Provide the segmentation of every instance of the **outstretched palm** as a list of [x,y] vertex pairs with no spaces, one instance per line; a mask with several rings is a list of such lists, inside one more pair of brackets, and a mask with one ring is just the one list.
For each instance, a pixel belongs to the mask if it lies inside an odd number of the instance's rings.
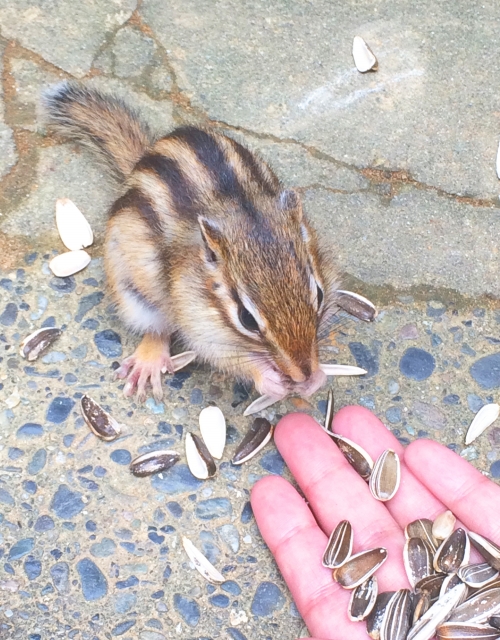
[[[275,442],[306,498],[308,505],[287,481],[279,477],[266,477],[257,483],[252,492],[252,505],[260,531],[274,556],[301,614],[314,638],[332,639],[367,640],[365,624],[350,622],[346,613],[350,594],[332,580],[331,570],[322,567],[321,560],[329,535],[339,521],[346,519],[352,523],[354,535],[354,552],[381,546],[388,550],[388,560],[377,573],[380,592],[409,587],[403,563],[404,526],[417,518],[433,518],[446,509],[450,509],[465,527],[498,542],[500,538],[500,519],[497,512],[500,501],[500,488],[449,449],[432,441],[416,441],[405,449],[372,413],[360,407],[345,407],[335,417],[332,430],[357,442],[375,459],[384,450],[390,448],[396,451],[402,460],[401,486],[395,497],[387,503],[376,502],[371,495],[367,485],[350,466],[332,440],[312,418],[298,414],[288,415],[278,424],[275,434]],[[481,561],[479,555],[470,561]]]

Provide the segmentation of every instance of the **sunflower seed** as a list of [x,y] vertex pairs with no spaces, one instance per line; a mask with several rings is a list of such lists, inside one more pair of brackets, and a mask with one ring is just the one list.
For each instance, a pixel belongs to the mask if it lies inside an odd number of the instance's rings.
[[243,416],[248,416],[261,411],[281,400],[286,396],[278,396],[262,395],[251,403],[244,412]]
[[333,390],[331,387],[328,392],[326,413],[324,425],[324,430],[328,432],[328,433],[332,433],[332,424],[334,412],[334,399]]
[[348,616],[351,621],[362,621],[370,614],[376,602],[378,591],[378,582],[376,576],[372,576],[352,591],[348,609]]
[[467,534],[463,529],[460,528],[455,531],[445,540],[441,544],[435,553],[433,565],[437,572],[452,573],[457,572],[459,568],[465,565],[469,562],[470,554],[470,543]]
[[217,584],[223,583],[226,579],[222,575],[209,561],[194,545],[187,537],[183,536],[182,539],[183,546],[188,556],[193,563],[197,571],[209,582]]
[[331,433],[331,435],[341,452],[358,474],[365,480],[369,480],[373,467],[373,461],[367,452],[354,442],[344,437],[337,434]]
[[489,617],[496,615],[500,613],[500,588],[491,588],[480,593],[476,593],[453,611],[448,621],[453,622],[463,622],[486,623]]
[[394,497],[399,487],[400,481],[400,463],[398,455],[392,450],[388,449],[381,454],[375,463],[370,478],[370,490],[373,496],[378,500],[383,501],[387,501]]
[[366,298],[356,293],[343,290],[338,290],[335,295],[335,301],[338,306],[351,315],[361,320],[369,322],[373,321],[377,315],[377,311],[374,305]]
[[74,203],[70,200],[66,198],[56,200],[56,223],[62,241],[69,250],[74,251],[82,249],[89,246],[93,243],[93,235],[91,227],[85,217]]
[[443,573],[438,573],[424,578],[417,582],[414,588],[416,593],[428,593],[432,603],[436,601],[439,598],[442,585],[444,581],[447,576]]
[[436,601],[411,629],[406,640],[430,640],[434,635],[437,628],[450,614],[467,592],[467,587],[464,583],[456,586],[443,597]]
[[488,620],[488,624],[497,629],[500,630],[500,616],[491,616]]
[[181,458],[177,452],[168,450],[158,450],[156,451],[148,452],[132,460],[129,467],[132,474],[138,477],[144,477],[165,471],[172,467]]
[[405,536],[407,539],[413,537],[418,537],[427,542],[434,551],[437,549],[438,545],[436,540],[432,534],[432,529],[433,523],[430,519],[423,518],[414,521],[408,524],[405,529]]
[[481,588],[490,584],[496,580],[499,575],[499,571],[490,566],[488,563],[482,563],[478,564],[474,564],[465,566],[459,569],[458,574],[462,581],[473,588]]
[[483,593],[492,589],[496,588],[500,588],[500,579],[496,579],[496,580],[476,590],[474,590],[474,596],[479,595],[477,594]]
[[449,537],[452,533],[456,522],[456,518],[451,511],[447,510],[436,517],[433,523],[432,528],[432,534],[436,540],[444,540]]
[[186,435],[185,444],[186,457],[189,469],[196,478],[204,480],[215,475],[216,471],[216,465],[208,449],[203,441],[196,435],[188,432]]
[[494,568],[500,571],[500,547],[490,540],[474,532],[469,532],[470,539],[473,545],[490,565]]
[[345,520],[339,523],[332,533],[329,539],[328,544],[324,553],[322,562],[323,566],[334,569],[339,567],[349,559],[352,553],[353,541],[352,527],[349,521]]
[[353,42],[352,53],[357,70],[363,73],[371,70],[376,71],[378,67],[378,62],[375,56],[364,40],[359,36],[354,36]]
[[273,431],[273,427],[267,419],[258,417],[253,422],[249,430],[237,448],[232,459],[232,464],[239,465],[247,461],[257,454],[272,438]]
[[321,363],[320,366],[321,370],[328,376],[340,376],[363,375],[367,373],[366,370],[355,366],[323,363]]
[[22,341],[20,345],[20,355],[29,361],[33,361],[37,359],[40,353],[52,345],[59,337],[63,332],[57,328],[42,328],[33,332]]
[[378,594],[374,607],[366,620],[366,631],[372,640],[379,640],[380,636],[380,627],[388,604],[395,592],[383,592]]
[[212,457],[218,459],[222,458],[226,440],[226,422],[222,412],[217,406],[209,406],[201,411],[199,417],[199,423],[200,429],[204,442]]
[[496,421],[500,413],[500,405],[493,403],[483,406],[475,416],[466,434],[465,443],[467,445],[471,444],[476,438],[482,434],[485,429],[489,427],[492,423]]
[[[439,597],[443,597],[447,593],[453,588],[464,582],[460,578],[457,573],[453,573],[446,575],[441,586]],[[468,591],[467,594],[468,596]]]
[[171,361],[173,365],[174,372],[178,371],[186,366],[193,360],[196,358],[196,353],[193,351],[186,351],[171,357]]
[[77,251],[72,251],[60,254],[54,257],[49,263],[49,267],[55,276],[60,277],[66,277],[74,274],[82,270],[90,263],[91,259],[88,253],[82,249]]
[[433,560],[433,551],[425,541],[417,537],[407,539],[403,552],[404,563],[409,582],[413,588],[422,579],[434,573],[432,562]]
[[431,597],[429,592],[424,591],[420,593],[415,593],[413,597],[413,611],[412,622],[411,626],[414,626],[418,621],[427,611],[430,607],[432,603]]
[[365,581],[374,574],[377,569],[384,563],[387,558],[387,551],[383,548],[374,548],[376,549],[367,550],[352,556],[344,564],[333,571],[333,579],[346,589],[354,589]]
[[380,640],[405,640],[410,627],[412,611],[412,601],[409,589],[401,589],[395,593],[389,602],[382,620],[380,631]]
[[84,395],[81,399],[80,403],[82,415],[86,423],[94,434],[103,440],[108,441],[115,440],[121,433],[121,425],[88,395]]
[[457,623],[447,622],[437,627],[437,636],[439,640],[495,640],[500,637],[500,630],[495,629],[488,625],[477,624],[473,623]]

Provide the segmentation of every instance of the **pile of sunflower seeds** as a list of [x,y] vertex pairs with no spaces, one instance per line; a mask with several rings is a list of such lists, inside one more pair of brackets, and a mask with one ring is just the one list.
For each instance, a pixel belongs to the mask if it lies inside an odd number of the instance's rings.
[[[353,535],[351,524],[347,521],[340,522],[331,535],[323,557],[323,566],[333,569],[333,579],[345,588],[353,590],[348,607],[348,618],[353,621],[366,620],[367,633],[373,640],[429,640],[436,635],[439,640],[495,640],[500,638],[500,546],[478,534],[459,528],[454,530],[456,519],[450,511],[442,513],[434,522],[428,519],[420,519],[408,524],[405,530],[404,564],[412,590],[406,589],[379,593],[375,573],[387,558],[387,551],[381,547],[352,555]],[[479,564],[469,564],[471,543],[486,560]]]

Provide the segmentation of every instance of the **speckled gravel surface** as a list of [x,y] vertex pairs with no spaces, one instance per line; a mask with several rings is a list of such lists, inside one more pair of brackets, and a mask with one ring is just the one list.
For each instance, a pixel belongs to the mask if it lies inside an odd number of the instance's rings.
[[[382,3],[376,17],[371,3],[332,3],[320,0],[307,18],[299,2],[272,5],[228,2],[221,20],[221,4],[151,0],[131,0],[43,3],[33,0],[0,0],[0,214],[0,638],[27,640],[180,639],[289,640],[308,634],[255,524],[249,502],[251,486],[264,474],[290,475],[272,442],[247,464],[235,468],[228,461],[253,418],[243,418],[244,409],[256,396],[255,391],[195,363],[165,379],[163,401],[139,405],[124,396],[112,372],[137,343],[117,320],[105,288],[101,254],[105,214],[114,192],[101,167],[79,148],[45,136],[36,113],[40,87],[70,76],[128,96],[157,128],[165,131],[180,123],[211,123],[246,141],[274,165],[285,184],[300,187],[314,223],[330,238],[347,286],[373,299],[381,313],[371,326],[342,315],[322,347],[322,361],[364,366],[367,376],[334,380],[336,408],[357,402],[373,410],[404,444],[428,436],[444,443],[500,482],[500,425],[495,424],[467,448],[463,441],[470,421],[484,403],[497,402],[500,385],[500,270],[497,235],[499,203],[494,164],[498,135],[496,66],[483,64],[485,46],[494,60],[500,19],[491,4],[472,9],[461,0],[447,11],[426,1],[413,3],[412,15],[395,3]],[[47,262],[63,249],[53,221],[56,198],[72,198],[92,223],[96,239],[89,267],[74,277],[59,279],[51,275]],[[183,433],[197,428],[199,411],[211,402],[222,408],[228,423],[227,447],[215,478],[204,482],[194,479],[185,465]],[[89,394],[124,425],[121,438],[107,444],[90,433],[79,412],[81,395]],[[161,447],[181,452],[181,461],[169,471],[151,478],[134,478],[127,468],[132,457]],[[61,326],[61,338],[34,363],[19,357],[19,342],[36,328]],[[381,70],[362,77],[352,70],[351,37],[360,30],[377,52]],[[227,579],[218,587],[207,584],[188,562],[180,536],[187,535]],[[308,401],[292,398],[263,412],[274,423],[288,411],[303,410],[321,421],[327,404],[325,388]],[[457,83],[442,60],[442,42],[456,69]],[[491,30],[461,28],[471,19]],[[21,402],[6,409],[17,389]]]

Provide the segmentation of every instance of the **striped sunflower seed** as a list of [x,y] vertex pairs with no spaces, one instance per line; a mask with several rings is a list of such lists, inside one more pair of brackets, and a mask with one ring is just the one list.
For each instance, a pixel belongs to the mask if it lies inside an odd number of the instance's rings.
[[89,395],[84,395],[81,399],[80,405],[83,418],[90,429],[94,434],[103,440],[108,441],[114,441],[121,433],[121,425],[97,403]]
[[387,550],[383,548],[377,548],[361,552],[350,557],[348,561],[341,566],[333,570],[333,579],[346,589],[354,589],[365,581],[374,574],[377,570],[387,559]]
[[232,459],[232,464],[239,465],[247,461],[256,455],[270,440],[273,434],[273,427],[267,419],[258,417],[253,422],[249,430],[237,448]]
[[61,329],[57,328],[40,328],[29,335],[20,343],[20,355],[29,361],[35,361],[41,353],[48,348],[59,338],[62,333]]
[[407,539],[403,551],[404,563],[409,582],[413,588],[421,580],[434,573],[433,564],[433,551],[430,547],[427,542],[417,537]]
[[391,592],[383,592],[378,594],[374,607],[366,620],[366,627],[367,633],[372,640],[380,640],[380,629],[385,612],[388,604],[395,592],[389,591]]
[[455,609],[449,618],[448,622],[463,622],[484,624],[492,616],[500,614],[500,588],[493,588],[475,594]]
[[473,545],[477,550],[492,567],[500,571],[500,547],[487,538],[473,532],[469,532],[470,539]]
[[365,480],[369,480],[373,467],[373,460],[364,449],[349,439],[333,433],[331,435],[341,452],[350,464],[361,477]]
[[458,623],[446,622],[438,627],[437,632],[437,636],[439,640],[497,640],[500,636],[500,630],[494,628],[489,625],[485,625],[472,623]]
[[460,578],[457,573],[452,573],[447,575],[443,581],[439,595],[439,597],[443,597],[449,591],[456,586],[464,582]]
[[413,611],[412,622],[411,626],[414,626],[418,621],[427,611],[430,607],[432,603],[430,593],[425,591],[418,593],[414,593],[413,598]]
[[464,583],[456,586],[443,597],[437,600],[410,630],[406,640],[430,640],[435,634],[436,630],[448,617],[453,610],[462,600],[465,596],[468,588]]
[[352,592],[348,608],[348,616],[351,621],[362,621],[371,613],[376,601],[378,593],[378,582],[376,576],[374,575],[354,589]]
[[452,573],[457,572],[460,567],[465,565],[469,562],[470,554],[470,543],[466,531],[460,528],[455,531],[445,540],[441,544],[435,553],[434,558],[434,567],[437,572]]
[[405,537],[407,538],[418,537],[427,542],[434,551],[436,550],[438,546],[437,542],[432,533],[433,522],[430,519],[424,518],[422,519],[418,519],[408,524],[405,528]]
[[500,616],[498,615],[494,616],[491,616],[488,620],[488,624],[499,630],[500,630]]
[[448,510],[440,514],[434,521],[432,527],[432,534],[436,540],[444,540],[450,536],[453,532],[456,521],[456,518],[452,512]]
[[352,527],[349,521],[345,520],[340,522],[331,534],[328,544],[323,556],[323,566],[334,569],[339,567],[347,561],[351,556],[353,544],[353,538]]
[[398,455],[392,450],[388,449],[381,454],[374,465],[373,470],[370,476],[370,490],[373,496],[378,500],[383,501],[387,501],[394,497],[399,487],[401,477],[400,462]]
[[460,568],[458,572],[458,575],[462,581],[472,588],[481,588],[494,582],[499,576],[499,571],[495,569],[486,563],[467,565]]
[[447,575],[443,573],[438,573],[422,579],[415,584],[415,591],[417,594],[422,593],[428,593],[433,604],[439,597],[442,585]]
[[177,452],[168,450],[159,450],[146,453],[137,457],[131,461],[129,467],[132,474],[138,477],[144,477],[156,474],[167,470],[175,464],[181,458]]
[[389,602],[382,620],[380,631],[380,640],[406,640],[407,635],[410,628],[413,607],[411,595],[409,589],[401,589],[395,593]]

